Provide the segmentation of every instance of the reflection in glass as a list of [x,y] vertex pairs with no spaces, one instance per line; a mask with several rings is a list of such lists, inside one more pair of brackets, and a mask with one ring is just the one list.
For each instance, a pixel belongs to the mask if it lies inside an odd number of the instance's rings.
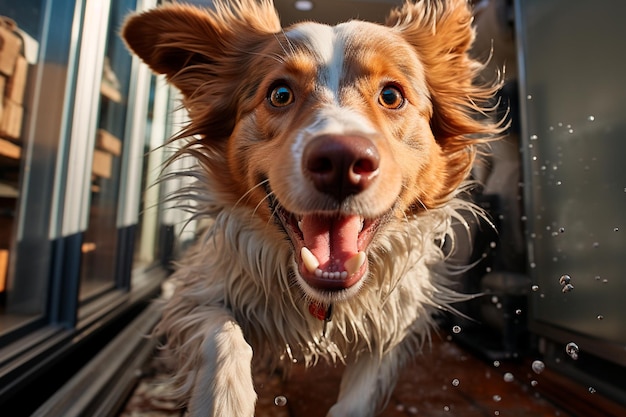
[[118,30],[124,18],[135,5],[135,0],[113,2],[109,22],[108,36],[102,78],[98,128],[92,168],[91,199],[88,227],[84,234],[82,253],[80,299],[84,300],[113,287],[115,283],[116,259],[118,245],[117,222],[118,198],[120,186],[121,156],[124,146],[123,139],[126,135],[126,118],[128,110],[128,98],[131,66],[131,58],[118,34]]
[[[44,315],[46,310],[48,282],[52,263],[52,248],[49,235],[57,154],[62,142],[63,122],[66,118],[64,102],[69,87],[66,82],[73,45],[72,34],[75,1],[50,1],[22,0],[18,2],[1,2],[0,15],[11,19],[13,24],[2,18],[0,36],[3,47],[0,53],[0,92],[3,110],[0,120],[0,247],[0,335]],[[17,50],[10,47],[17,42]],[[55,25],[47,25],[54,20]]]

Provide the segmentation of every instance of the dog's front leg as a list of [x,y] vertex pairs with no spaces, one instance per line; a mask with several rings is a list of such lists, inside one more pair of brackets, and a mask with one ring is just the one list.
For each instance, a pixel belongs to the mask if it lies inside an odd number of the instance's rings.
[[366,355],[359,356],[358,360],[348,365],[342,377],[338,401],[328,412],[327,417],[373,417],[387,399],[396,382],[399,359],[396,355],[389,354],[383,358],[374,357]]
[[245,340],[241,329],[232,316],[225,310],[214,311],[207,316],[204,342],[201,347],[202,355],[198,364],[199,368],[195,377],[195,382],[190,401],[188,405],[189,417],[254,417],[256,394],[253,387],[251,366],[252,354],[252,348]]

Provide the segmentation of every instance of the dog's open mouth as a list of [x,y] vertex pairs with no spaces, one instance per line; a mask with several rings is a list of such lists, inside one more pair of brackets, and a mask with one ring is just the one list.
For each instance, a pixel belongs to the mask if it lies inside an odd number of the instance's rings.
[[313,214],[297,215],[289,212],[279,206],[273,211],[288,235],[293,245],[295,252],[294,256],[301,276],[312,288],[323,291],[340,291],[350,288],[362,280],[366,273],[368,267],[366,251],[384,217],[369,220],[358,215],[332,214]]

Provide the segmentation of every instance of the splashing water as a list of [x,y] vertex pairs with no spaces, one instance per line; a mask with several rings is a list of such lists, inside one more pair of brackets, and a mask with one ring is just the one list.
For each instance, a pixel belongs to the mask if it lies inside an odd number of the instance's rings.
[[512,373],[508,372],[504,374],[503,378],[505,382],[509,383],[514,381],[514,375]]
[[279,395],[281,396],[276,396],[274,400],[274,404],[277,406],[283,407],[284,406],[287,404],[287,400],[285,396]]
[[574,287],[571,283],[571,278],[569,275],[565,274],[560,277],[559,282],[562,287],[562,292],[565,293],[571,292],[574,288]]
[[533,360],[531,367],[534,373],[535,372],[537,374],[541,374],[545,369],[545,363],[539,360],[535,360],[534,362]]
[[573,342],[569,342],[566,346],[565,351],[566,349],[566,352],[572,359],[577,360],[579,355],[579,348],[577,344]]

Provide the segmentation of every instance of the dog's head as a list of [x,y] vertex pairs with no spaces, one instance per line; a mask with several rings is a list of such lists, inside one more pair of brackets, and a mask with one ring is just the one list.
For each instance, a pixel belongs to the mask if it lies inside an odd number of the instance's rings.
[[466,0],[425,0],[407,4],[391,13],[386,26],[360,21],[351,21],[334,26],[305,22],[283,29],[270,1],[239,0],[216,2],[214,12],[183,5],[169,5],[128,18],[122,33],[130,48],[157,73],[165,74],[170,82],[181,90],[192,122],[182,136],[196,135],[201,146],[200,156],[214,178],[215,188],[225,206],[248,205],[251,214],[276,225],[291,241],[301,287],[311,298],[327,302],[356,293],[368,271],[367,253],[378,234],[390,221],[446,204],[468,173],[474,157],[476,143],[499,130],[498,125],[479,120],[481,108],[495,92],[495,86],[480,87],[473,83],[482,66],[467,55],[473,39],[472,16]]

